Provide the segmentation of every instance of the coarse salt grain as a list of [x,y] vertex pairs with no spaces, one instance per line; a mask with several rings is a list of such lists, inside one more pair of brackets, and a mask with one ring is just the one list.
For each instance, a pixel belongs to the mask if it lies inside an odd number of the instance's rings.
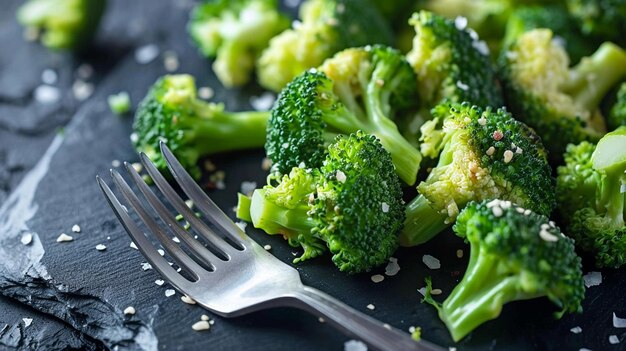
[[28,245],[32,242],[33,236],[31,233],[27,233],[23,234],[20,240],[23,245]]
[[165,283],[164,280],[158,279],[156,281],[155,279],[155,284],[159,286],[161,286]]
[[495,151],[495,147],[492,146],[490,147],[486,150],[486,154],[489,156],[493,155]]
[[366,309],[373,310],[375,309],[375,306],[372,304],[368,304],[366,307],[368,308]]
[[41,75],[41,79],[43,83],[50,85],[55,84],[57,81],[57,76],[56,72],[52,69],[45,69],[42,73]]
[[102,251],[106,250],[106,246],[102,244],[99,244],[95,246],[96,250],[101,251]]
[[209,321],[210,318],[205,314],[203,314],[200,319],[203,321]]
[[615,313],[613,313],[613,326],[616,328],[626,328],[626,319],[617,317]]
[[504,153],[504,162],[507,163],[511,162],[512,158],[513,160],[514,153],[510,150],[506,150]]
[[578,326],[571,328],[570,331],[571,332],[575,334],[578,334],[582,333],[582,328]]
[[620,343],[620,342],[619,338],[615,335],[610,335],[609,338],[609,343],[612,344],[616,344]]
[[80,233],[81,231],[81,229],[79,225],[75,224],[76,225],[73,225],[71,229],[72,231],[72,232],[76,233]]
[[112,167],[116,167],[114,168],[120,167],[121,163],[119,160],[115,159],[111,162]]
[[262,170],[267,171],[271,168],[272,164],[272,162],[269,158],[265,157],[266,158],[263,158],[261,165]]
[[385,275],[390,276],[394,276],[399,272],[400,268],[399,264],[397,262],[397,258],[391,257],[390,257],[387,265],[385,268]]
[[487,119],[483,116],[482,116],[477,120],[479,124],[479,125],[484,126],[486,125],[487,121]]
[[248,195],[252,193],[256,188],[257,187],[257,183],[253,181],[243,181],[241,184],[240,188],[240,192],[245,195]]
[[246,228],[248,224],[248,223],[241,221],[237,221],[239,222],[235,222],[235,223],[241,230],[245,232]]
[[344,351],[367,351],[368,349],[366,344],[361,341],[355,340],[349,340],[344,343]]
[[269,245],[264,245],[264,249],[267,251],[270,251],[272,248],[272,246],[268,244]]
[[134,249],[137,250],[138,250],[138,249],[135,243],[133,242],[131,242],[129,246]]
[[432,289],[431,292],[432,295],[438,295],[442,294],[442,290],[440,289]]
[[140,47],[135,50],[134,57],[137,63],[142,64],[147,64],[151,62],[158,57],[159,53],[159,47],[155,44],[149,44]]
[[371,276],[371,280],[375,283],[379,283],[383,281],[385,276],[378,274]]
[[584,275],[583,276],[584,283],[587,288],[600,285],[602,282],[602,276],[601,272],[592,271]]
[[467,27],[468,23],[468,19],[465,17],[461,16],[457,16],[454,21],[455,26],[457,30],[465,30]]
[[143,165],[140,163],[136,162],[131,164],[132,168],[138,173],[142,173],[141,172],[143,169]]
[[173,289],[168,289],[165,291],[165,295],[166,297],[170,297],[174,295],[175,295],[175,290]]
[[177,237],[173,237],[172,240],[177,243],[180,243],[180,239]]
[[558,241],[559,237],[551,233],[547,230],[543,228],[542,228],[539,233],[539,235],[541,238],[543,240],[547,242],[554,242]]
[[492,211],[493,215],[497,217],[501,217],[504,213],[501,207],[497,206],[494,206],[492,209]]
[[347,179],[345,173],[340,170],[336,171],[336,178],[339,182],[344,183],[345,183],[346,179]]
[[34,99],[38,102],[44,104],[49,104],[57,102],[61,97],[61,93],[58,88],[46,85],[42,85],[35,88],[34,93]]
[[469,86],[460,81],[457,81],[456,84],[457,87],[462,90],[466,90],[465,91],[469,89]]
[[145,262],[141,264],[142,270],[144,271],[151,270],[152,268],[151,264],[146,262]]
[[439,259],[436,258],[430,255],[424,255],[422,258],[423,263],[430,269],[439,269],[441,266]]
[[320,317],[318,319],[319,324],[320,323],[325,323],[325,322],[324,318]]
[[183,295],[181,298],[181,299],[184,303],[192,305],[196,304],[196,301],[186,295]]
[[198,321],[192,325],[192,329],[196,331],[210,330],[210,325],[208,321]]
[[462,249],[458,249],[456,252],[457,259],[458,258],[462,258],[464,254],[464,251]]
[[79,101],[83,101],[90,97],[94,91],[94,86],[92,83],[86,82],[80,79],[73,82],[72,88],[72,92],[75,99]]
[[210,87],[205,87],[207,86],[203,87],[200,87],[198,90],[198,96],[202,99],[206,100],[211,99],[214,95],[214,90]]
[[390,208],[388,204],[384,202],[381,204],[382,210],[383,213],[387,213],[389,212],[389,208]]
[[130,306],[126,308],[125,308],[123,312],[126,315],[134,315],[136,312],[135,308],[131,306]]
[[267,92],[266,92],[261,95],[257,97],[254,96],[250,98],[250,104],[255,110],[260,111],[266,111],[270,109],[274,103],[275,99],[275,95],[271,93]]
[[163,57],[163,63],[164,67],[168,72],[172,72],[176,71],[179,67],[179,63],[178,56],[175,51],[165,51]]
[[56,238],[56,242],[69,242],[73,241],[73,237],[68,235],[64,233],[61,233],[57,239]]

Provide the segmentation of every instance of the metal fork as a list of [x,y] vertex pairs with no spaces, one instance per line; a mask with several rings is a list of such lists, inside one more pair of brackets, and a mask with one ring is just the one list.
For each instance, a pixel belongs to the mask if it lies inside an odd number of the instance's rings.
[[[247,236],[243,230],[233,223],[201,189],[184,169],[165,144],[161,142],[161,151],[174,178],[194,204],[214,226],[210,227],[194,214],[145,154],[140,155],[142,163],[158,188],[175,209],[208,244],[210,250],[192,236],[158,198],[131,165],[125,162],[125,167],[147,201],[167,227],[159,225],[121,175],[116,170],[110,170],[114,183],[130,205],[176,263],[194,277],[188,280],[170,265],[135,222],[105,182],[97,176],[97,181],[112,209],[138,248],[149,262],[164,278],[181,292],[212,312],[224,317],[234,317],[264,309],[281,306],[293,307],[305,310],[323,318],[347,335],[360,339],[372,348],[380,350],[443,350],[437,346],[424,341],[416,342],[407,334],[362,313],[319,290],[303,285],[297,270],[276,258]],[[186,252],[167,233],[168,229],[187,246]]]

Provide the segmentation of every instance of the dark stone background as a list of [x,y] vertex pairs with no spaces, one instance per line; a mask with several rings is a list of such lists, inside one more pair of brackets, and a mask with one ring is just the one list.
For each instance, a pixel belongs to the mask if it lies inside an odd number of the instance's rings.
[[[106,104],[107,95],[128,90],[135,106],[155,79],[165,73],[162,52],[172,50],[178,54],[181,72],[195,74],[199,86],[211,86],[216,91],[213,101],[223,101],[230,110],[249,109],[249,97],[262,93],[258,87],[226,91],[219,86],[207,64],[190,44],[184,29],[191,1],[111,0],[93,48],[81,55],[51,53],[37,44],[25,42],[13,15],[21,1],[5,0],[0,15],[0,164],[0,350],[34,349],[245,350],[342,350],[345,337],[306,313],[288,309],[266,311],[234,319],[221,319],[198,307],[181,303],[179,294],[166,299],[164,292],[169,286],[155,286],[156,272],[141,270],[142,255],[129,247],[130,240],[105,203],[94,180],[95,174],[106,175],[113,160],[137,161],[129,141],[131,118],[113,116]],[[432,307],[420,303],[419,289],[425,276],[433,276],[434,286],[448,293],[462,273],[466,260],[456,258],[455,252],[465,244],[448,233],[419,248],[398,250],[401,273],[378,284],[371,283],[370,274],[384,273],[384,267],[369,274],[346,276],[336,270],[326,256],[297,266],[305,283],[332,294],[356,308],[401,329],[420,325],[424,338],[446,346],[454,346]],[[551,317],[554,307],[544,300],[508,304],[499,320],[487,323],[455,347],[466,349],[622,349],[621,345],[609,345],[607,336],[615,334],[624,341],[624,330],[612,328],[612,312],[626,318],[626,304],[623,293],[626,282],[623,270],[604,270],[602,286],[588,289],[584,314],[568,316],[557,322]],[[261,150],[217,157],[212,160],[226,172],[226,189],[209,192],[219,205],[231,215],[241,181],[252,180],[261,185],[265,178],[260,166],[264,154]],[[34,89],[41,84],[41,71],[52,67],[60,77],[55,85],[63,91],[63,98],[57,103],[45,105],[33,100]],[[87,81],[95,85],[94,95],[84,101],[76,101],[71,91],[79,65],[91,63],[96,73]],[[286,261],[293,259],[292,251],[281,238],[270,237],[249,229],[249,233],[261,244],[271,244],[273,254]],[[162,54],[150,64],[139,65],[133,57],[135,48],[155,43]],[[195,332],[190,328],[205,313],[216,321],[210,332]],[[442,261],[441,270],[427,270],[420,258],[428,252]],[[18,241],[24,232],[34,233],[35,239],[28,247]],[[70,244],[54,242],[62,231],[75,236]],[[132,304],[138,313],[126,318],[121,311]],[[584,331],[576,336],[568,330],[577,325]],[[70,233],[73,224],[80,224],[82,233]],[[108,247],[104,252],[95,251],[95,245],[103,243]],[[370,302],[377,307],[373,312],[365,308]],[[34,319],[28,327],[23,318]]]

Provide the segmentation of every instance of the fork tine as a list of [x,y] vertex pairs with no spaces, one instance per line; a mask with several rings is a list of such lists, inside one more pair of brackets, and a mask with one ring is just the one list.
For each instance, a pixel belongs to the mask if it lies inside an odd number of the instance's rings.
[[[199,242],[192,237],[171,214],[170,212],[147,185],[135,169],[127,161],[124,164],[131,177],[152,207],[163,221],[174,231],[176,236],[182,240],[190,249],[196,257],[211,265],[214,270],[222,261],[217,256],[207,249]],[[172,245],[169,240],[165,242],[168,245]]]
[[[179,264],[193,275],[195,279],[198,279],[199,273],[207,271],[194,261],[177,245],[165,234],[159,225],[144,208],[141,202],[120,174],[116,171],[112,169],[111,173],[116,185],[126,199],[138,214],[141,219],[158,238],[161,243],[173,259],[175,259]],[[156,254],[160,256],[157,251]]]
[[181,290],[185,290],[190,288],[190,282],[172,268],[164,258],[160,256],[153,244],[147,239],[143,232],[131,218],[107,184],[98,176],[95,177],[108,203],[113,211],[135,243],[138,249],[154,268],[157,271],[164,277],[168,279],[170,283]]
[[230,259],[232,254],[237,254],[238,251],[217,235],[193,213],[173,188],[169,184],[160,172],[156,168],[147,155],[141,152],[140,157],[144,165],[146,170],[160,190],[174,207],[179,212],[195,231],[204,237],[210,245],[227,259]]
[[[250,241],[244,231],[235,224],[202,190],[198,185],[185,170],[169,149],[165,143],[161,141],[160,143],[161,151],[166,161],[166,163],[173,176],[180,185],[183,190],[194,202],[194,203],[213,224],[219,227],[231,240],[245,248],[244,242]],[[238,233],[239,235],[233,234]]]

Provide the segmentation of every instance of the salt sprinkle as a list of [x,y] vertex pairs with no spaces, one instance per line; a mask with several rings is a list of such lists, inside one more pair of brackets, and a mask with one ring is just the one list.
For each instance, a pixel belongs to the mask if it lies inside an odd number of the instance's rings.
[[436,258],[430,255],[424,255],[422,258],[423,263],[430,269],[439,269],[441,266],[440,261]]
[[264,245],[264,249],[267,251],[270,251],[272,248],[272,246],[268,244],[269,245]]
[[213,97],[214,95],[214,91],[212,88],[208,87],[202,87],[198,89],[198,96],[202,99],[207,100]]
[[602,276],[601,272],[592,271],[584,275],[583,276],[584,283],[587,288],[600,285],[602,282]]
[[166,297],[170,297],[174,295],[175,295],[175,290],[173,289],[168,289],[165,291],[165,295]]
[[134,55],[136,61],[140,64],[147,64],[153,61],[159,54],[159,47],[155,44],[149,44],[144,46],[143,46],[136,49]]
[[466,90],[465,91],[469,89],[469,86],[460,81],[457,81],[456,84],[457,87],[462,90]]
[[145,271],[153,269],[152,268],[152,267],[150,263],[144,262],[145,263],[141,263],[142,269],[143,270]]
[[438,295],[442,294],[442,290],[440,289],[432,289],[431,292],[432,295]]
[[339,182],[344,183],[345,183],[346,179],[347,179],[345,173],[340,170],[336,171],[336,178]]
[[570,331],[575,334],[579,334],[582,333],[582,328],[578,326],[571,328]]
[[112,167],[114,167],[115,168],[120,167],[121,163],[119,160],[115,159],[111,162]]
[[203,314],[200,319],[203,321],[209,321],[209,317],[205,314]]
[[30,326],[32,324],[33,320],[32,318],[22,318],[22,319],[24,323],[24,327],[26,328]]
[[366,307],[370,310],[374,310],[375,308],[376,307],[372,304],[368,304]]
[[455,25],[455,26],[457,29],[458,30],[463,30],[467,28],[468,22],[467,18],[462,16],[457,16],[454,21]]
[[250,196],[251,193],[256,189],[257,185],[257,183],[253,181],[243,181],[241,184],[240,188],[240,192],[243,194]]
[[136,312],[135,308],[131,306],[130,306],[125,309],[124,309],[123,313],[126,315],[134,315]]
[[93,66],[87,63],[82,63],[78,68],[76,72],[76,73],[79,78],[86,79],[90,78],[93,75],[94,71]]
[[384,202],[381,204],[382,208],[382,212],[384,213],[388,213],[389,211],[390,206],[386,203]]
[[33,236],[31,233],[24,233],[20,240],[23,245],[28,245],[32,242]]
[[539,233],[539,236],[545,241],[550,242],[554,242],[558,241],[559,237],[551,233],[547,230],[543,228],[542,228]]
[[385,323],[384,322],[383,327],[389,330],[393,329],[392,328],[389,324]]
[[49,104],[57,102],[61,98],[61,93],[58,88],[46,85],[42,85],[37,87],[34,91],[34,99],[38,102],[44,104]]
[[73,237],[68,235],[64,233],[61,233],[57,239],[56,238],[56,242],[69,242],[73,241]]
[[73,225],[71,229],[72,231],[72,232],[76,233],[80,233],[81,231],[81,229],[79,225],[75,224],[76,225]]
[[157,252],[162,256],[166,255],[165,254],[164,250],[160,249],[158,249]]
[[501,217],[504,213],[501,207],[497,206],[494,206],[492,209],[492,211],[493,215],[497,217]]
[[138,249],[135,243],[133,242],[131,242],[129,246],[134,249],[137,250],[138,250]]
[[487,122],[486,118],[483,116],[482,116],[477,120],[478,122],[481,126],[485,126]]
[[385,275],[390,276],[394,276],[399,272],[400,268],[400,267],[397,262],[397,258],[391,257],[390,257],[387,265],[385,268]]
[[50,69],[46,69],[42,72],[41,77],[41,79],[43,83],[50,85],[55,84],[57,81],[57,74],[54,70]]
[[133,144],[134,143],[138,142],[139,139],[138,134],[133,132],[133,133],[130,134],[130,140]]
[[416,327],[415,326],[411,326],[410,328],[409,326],[409,330],[408,328],[409,333],[414,333],[416,331]]
[[272,164],[272,162],[269,158],[265,157],[266,158],[263,158],[261,165],[262,170],[267,171],[271,168]]
[[235,223],[241,230],[245,232],[246,228],[248,224],[248,223],[241,221],[237,221],[239,222],[235,222]]
[[464,254],[464,251],[462,249],[458,249],[456,252],[457,259],[458,258],[462,258]]
[[210,330],[210,325],[208,321],[198,321],[192,325],[192,329],[196,331]]
[[78,79],[73,83],[72,87],[72,91],[75,99],[79,101],[83,101],[90,97],[93,93],[94,89],[94,84],[86,82],[82,80]]
[[163,60],[164,67],[168,72],[172,72],[176,71],[179,67],[179,61],[176,52],[172,51],[165,51],[163,57],[164,55],[164,62]]
[[368,349],[366,344],[361,341],[353,340],[349,340],[344,343],[344,351],[367,351]]
[[320,317],[318,319],[319,324],[320,323],[325,323],[325,322],[324,318]]
[[177,243],[180,243],[180,239],[177,237],[173,237],[172,240]]
[[383,281],[385,276],[378,274],[371,276],[371,280],[375,283],[379,283]]
[[185,203],[187,207],[191,209],[192,208],[194,204],[192,200],[190,199],[186,200],[185,199]]
[[132,168],[138,173],[142,173],[141,172],[143,169],[143,165],[141,163],[137,162],[131,164]]
[[616,328],[626,328],[626,319],[621,318],[617,317],[615,313],[613,313],[613,326]]
[[257,97],[253,96],[250,99],[250,104],[255,110],[260,111],[266,111],[270,109],[274,103],[274,102],[276,98],[274,94],[267,92],[264,93]]
[[488,56],[490,52],[490,51],[485,41],[479,40],[472,42],[472,46],[480,53],[485,56]]
[[155,284],[159,286],[161,286],[165,283],[164,280],[158,279],[156,281],[155,279]]
[[106,250],[106,246],[103,244],[99,244],[95,246],[96,250],[101,251],[102,251]]
[[514,155],[512,151],[510,150],[506,150],[504,153],[504,161],[505,163],[509,163],[513,158]]
[[619,338],[615,335],[610,335],[609,338],[609,343],[612,344],[616,344],[620,343],[620,342]]
[[423,287],[416,290],[423,296],[425,296],[427,291],[427,288],[425,287]]
[[488,148],[486,152],[487,155],[490,156],[494,154],[495,150],[496,149],[492,146]]
[[186,295],[183,295],[181,298],[181,299],[184,303],[192,305],[196,304],[196,301]]

